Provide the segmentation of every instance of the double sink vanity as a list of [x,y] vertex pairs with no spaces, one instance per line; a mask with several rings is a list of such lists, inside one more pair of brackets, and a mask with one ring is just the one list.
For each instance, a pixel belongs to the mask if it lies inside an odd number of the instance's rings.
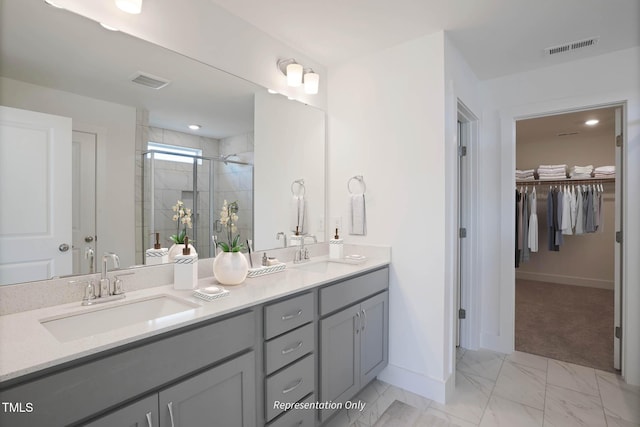
[[[282,272],[248,279],[241,285],[228,287],[229,294],[211,302],[195,298],[190,291],[176,291],[170,283],[128,291],[125,299],[84,308],[79,301],[0,316],[0,400],[12,403],[13,410],[0,412],[0,425],[27,426],[87,425],[94,426],[138,425],[143,426],[318,426],[326,421],[373,379],[388,363],[388,316],[389,248],[357,265],[331,262],[322,256],[302,264],[291,264]],[[199,280],[199,288],[216,284],[212,276]],[[141,269],[136,275],[149,274],[155,267]]]

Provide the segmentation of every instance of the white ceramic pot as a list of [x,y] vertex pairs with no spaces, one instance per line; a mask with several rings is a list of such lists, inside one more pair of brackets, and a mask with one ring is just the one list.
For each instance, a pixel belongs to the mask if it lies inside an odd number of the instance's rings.
[[219,283],[223,285],[236,285],[242,283],[245,279],[248,273],[248,263],[244,254],[240,252],[221,252],[214,258],[213,265],[213,272],[214,276]]
[[[174,244],[169,248],[168,252],[169,262],[172,263],[175,261],[175,256],[178,255],[182,255],[184,247],[184,244]],[[195,247],[190,244],[189,243],[190,253],[192,255],[197,255],[197,253]]]

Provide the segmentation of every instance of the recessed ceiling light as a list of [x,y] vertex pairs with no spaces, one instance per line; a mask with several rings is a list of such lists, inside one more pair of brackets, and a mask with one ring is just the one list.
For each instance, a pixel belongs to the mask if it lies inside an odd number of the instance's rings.
[[589,126],[593,126],[599,123],[599,120],[595,119],[590,119],[585,122],[585,124]]
[[117,28],[110,26],[101,22],[99,24],[105,29],[107,30],[116,32],[119,31]]
[[193,130],[197,130],[201,129],[202,126],[197,124],[192,124],[188,126],[189,128],[189,129]]
[[278,92],[277,91],[272,89],[269,89],[267,90],[269,94],[278,94]]

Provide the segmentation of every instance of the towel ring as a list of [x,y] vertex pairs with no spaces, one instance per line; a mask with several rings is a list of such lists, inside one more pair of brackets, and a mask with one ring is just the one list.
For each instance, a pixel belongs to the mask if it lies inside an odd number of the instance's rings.
[[362,192],[360,193],[364,194],[366,191],[366,185],[363,179],[363,175],[356,175],[349,179],[349,180],[347,184],[347,188],[350,194],[354,194],[350,187],[353,180],[358,181],[359,181],[362,186]]
[[[304,184],[304,179],[299,179],[294,181],[293,181],[291,185],[291,191],[292,195],[300,197],[304,196],[306,192],[306,188]],[[294,187],[297,183],[298,187],[298,192],[294,191]]]

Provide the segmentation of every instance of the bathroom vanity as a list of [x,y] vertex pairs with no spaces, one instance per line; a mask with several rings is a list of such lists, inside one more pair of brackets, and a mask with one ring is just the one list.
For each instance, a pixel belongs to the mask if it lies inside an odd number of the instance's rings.
[[[232,426],[318,426],[336,411],[312,409],[316,402],[344,402],[353,397],[387,365],[389,259],[371,259],[361,265],[345,265],[325,261],[289,268],[281,273],[248,280],[242,285],[231,287],[229,296],[209,302],[197,300],[190,293],[163,286],[130,292],[126,298],[131,301],[160,294],[181,298],[198,307],[158,320],[129,326],[101,334],[60,343],[41,324],[42,319],[79,309],[78,303],[0,316],[0,332],[23,324],[22,334],[2,334],[2,347],[16,346],[2,351],[0,401],[30,406],[31,411],[0,411],[0,425],[23,426],[86,425],[95,426],[135,425],[152,426],[186,426],[209,425]],[[288,410],[287,404],[307,403],[308,409]],[[25,345],[40,349],[39,354],[31,354]],[[201,287],[214,280],[201,279]]]

